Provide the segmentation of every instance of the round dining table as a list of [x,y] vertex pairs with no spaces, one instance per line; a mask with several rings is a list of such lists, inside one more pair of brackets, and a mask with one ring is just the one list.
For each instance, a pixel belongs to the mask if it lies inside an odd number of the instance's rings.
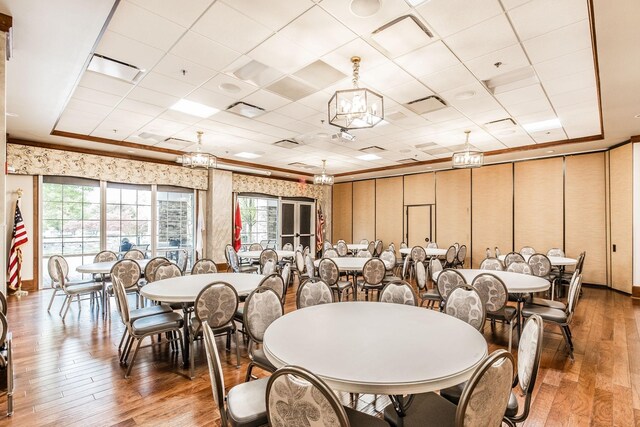
[[[365,264],[371,257],[366,258],[364,257],[358,257],[346,256],[344,257],[334,257],[330,258],[335,262],[339,270],[346,273],[353,272],[361,272]],[[314,264],[316,268],[318,267],[322,258],[314,260]]]
[[[112,261],[84,264],[75,268],[77,272],[85,274],[100,274],[102,279],[101,281],[103,288],[102,290],[103,298],[102,302],[103,312],[106,315],[107,300],[108,296],[106,291],[108,283],[103,276],[110,273],[114,265],[120,260]],[[133,259],[140,267],[142,273],[150,259]]]
[[[260,258],[262,251],[259,250],[255,251],[244,251],[238,252],[238,258],[252,259],[256,260]],[[293,258],[295,255],[295,251],[285,250],[275,250],[280,261],[284,258]]]
[[[503,271],[475,269],[456,269],[455,271],[459,273],[464,277],[466,282],[470,285],[477,276],[484,273],[489,273],[494,275],[501,279],[506,286],[509,293],[520,294],[545,291],[549,289],[550,285],[549,281],[543,278],[532,275]],[[436,281],[441,272],[435,272],[433,276]]]
[[[346,243],[347,247],[349,251],[353,252],[357,252],[361,250],[365,250],[368,249],[368,244],[354,243]],[[334,245],[334,248],[337,248],[337,245]]]
[[486,340],[477,330],[459,319],[436,311],[407,305],[375,302],[340,302],[309,307],[291,312],[273,322],[264,333],[263,351],[274,366],[295,365],[306,368],[320,377],[334,390],[353,393],[384,394],[396,399],[402,395],[410,395],[443,389],[468,380],[478,365],[486,358],[488,351]]
[[[549,256],[548,258],[553,266],[557,266],[561,267],[572,266],[577,264],[577,259],[567,257]],[[506,255],[499,255],[498,258],[500,261],[504,262]],[[530,255],[523,255],[525,262],[528,262]]]
[[[446,255],[447,251],[447,249],[441,248],[424,248],[426,253],[427,257],[441,257]],[[398,251],[404,255],[410,255],[412,248],[402,248]]]
[[228,283],[235,288],[238,294],[244,294],[252,291],[259,286],[260,283],[265,276],[257,274],[245,273],[208,273],[210,274],[189,275],[170,278],[156,281],[147,284],[140,289],[140,294],[147,299],[159,302],[172,303],[182,303],[184,315],[183,337],[184,341],[184,355],[183,359],[185,366],[189,363],[189,347],[188,342],[189,334],[188,315],[189,303],[194,303],[201,290],[207,285],[214,282],[224,282]]

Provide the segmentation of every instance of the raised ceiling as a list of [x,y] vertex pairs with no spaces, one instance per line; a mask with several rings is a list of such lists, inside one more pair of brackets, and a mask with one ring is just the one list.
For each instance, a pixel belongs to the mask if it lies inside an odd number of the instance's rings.
[[[237,153],[259,154],[251,162],[307,173],[317,171],[325,158],[332,173],[348,173],[365,169],[405,165],[418,161],[446,159],[464,142],[464,129],[471,129],[471,143],[485,152],[601,135],[601,121],[588,0],[475,0],[431,0],[413,8],[404,0],[383,0],[381,11],[366,19],[351,14],[348,0],[274,0],[270,1],[232,0],[165,1],[121,0],[102,33],[94,21],[95,50],[83,45],[85,55],[76,54],[76,86],[67,88],[65,99],[59,99],[58,119],[50,130],[139,144],[141,148],[187,151],[193,149],[197,129],[204,131],[205,149],[220,157],[241,160]],[[330,138],[338,129],[325,124],[327,102],[335,90],[351,87],[350,56],[362,56],[361,84],[382,94],[385,99],[385,122],[372,129],[353,131],[357,141],[349,142]],[[93,52],[140,68],[145,72],[133,84],[83,69]],[[169,108],[182,98],[221,110],[206,119],[182,113]],[[434,94],[446,104],[436,111],[418,114],[405,104]],[[224,110],[239,101],[265,109],[264,113],[251,119]],[[373,36],[375,30],[404,15],[411,15],[432,34],[430,38],[408,19]],[[530,126],[558,118],[561,126],[532,131]],[[379,160],[359,160],[372,146]],[[294,148],[285,148],[274,143],[287,139],[300,143]],[[487,124],[513,118],[512,126]],[[172,160],[176,156],[154,152],[154,156]],[[258,67],[263,67],[262,73],[250,75]],[[503,81],[515,75],[515,84]],[[91,146],[87,140],[77,144]]]

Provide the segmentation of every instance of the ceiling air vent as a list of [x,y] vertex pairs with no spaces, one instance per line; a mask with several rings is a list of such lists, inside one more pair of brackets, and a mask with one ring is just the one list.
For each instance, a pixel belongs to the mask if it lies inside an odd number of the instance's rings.
[[111,58],[98,54],[94,54],[87,68],[88,71],[90,71],[102,74],[134,84],[141,74],[142,75],[143,71],[137,67]]
[[384,148],[377,146],[369,146],[371,147],[366,147],[359,150],[359,151],[372,154],[381,152],[386,151]]
[[261,115],[265,113],[266,109],[242,102],[236,102],[228,107],[226,110],[227,111],[249,118],[253,118]]
[[301,143],[296,141],[285,139],[286,140],[281,140],[273,143],[273,145],[284,148],[289,148],[289,149],[298,147],[298,146],[302,145]]
[[430,43],[433,35],[423,23],[413,15],[404,15],[386,24],[372,32],[371,37],[374,42],[391,54],[392,57],[400,56],[415,50]]
[[138,135],[139,138],[152,141],[153,142],[159,142],[164,141],[166,137],[164,136],[148,132],[143,132]]
[[397,161],[398,163],[405,164],[409,164],[418,162],[418,160],[414,158],[405,158],[407,159],[402,159]]
[[397,111],[389,113],[385,113],[385,119],[391,121],[396,121],[404,119],[408,117],[404,112],[398,111]]
[[495,95],[527,86],[538,83],[539,81],[535,72],[531,65],[511,71],[507,72],[487,80],[482,81],[490,91],[490,92]]
[[439,110],[447,107],[446,103],[438,96],[434,95],[412,101],[403,105],[418,114],[423,114]]
[[416,145],[415,148],[421,150],[425,150],[430,149],[437,146],[438,145],[434,142],[426,142],[428,143],[424,143]]
[[163,148],[168,148],[183,149],[188,147],[194,144],[195,142],[187,140],[176,138],[167,138],[162,142],[156,145]]
[[300,162],[292,162],[294,163],[290,163],[287,165],[291,166],[304,169],[316,169],[316,166],[311,165]]
[[509,128],[516,126],[515,121],[511,118],[505,118],[507,119],[502,119],[489,122],[484,124],[484,126],[488,131],[493,132]]

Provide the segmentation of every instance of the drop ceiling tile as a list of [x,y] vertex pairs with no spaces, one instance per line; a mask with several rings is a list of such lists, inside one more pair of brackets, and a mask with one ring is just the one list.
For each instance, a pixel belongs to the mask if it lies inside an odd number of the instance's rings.
[[463,118],[463,115],[459,111],[452,107],[448,107],[443,109],[423,114],[423,117],[433,123],[437,123]]
[[410,6],[403,0],[386,0],[381,2],[381,6],[379,11],[370,17],[362,18],[357,16],[350,11],[350,2],[341,0],[324,0],[318,5],[330,13],[358,35],[367,36],[376,29],[398,17],[406,14],[410,12]]
[[565,0],[561,1],[549,0],[539,0],[526,3],[519,7],[513,9],[508,12],[510,18],[521,40],[527,40],[579,21],[588,18],[587,2],[583,0]]
[[188,95],[186,98],[191,101],[196,102],[221,110],[225,110],[231,105],[238,101],[238,97],[233,97],[214,92],[203,88],[199,88]]
[[75,90],[73,94],[74,98],[110,107],[112,107],[119,103],[122,99],[122,96],[115,95],[107,93],[101,91],[78,86]]
[[186,29],[179,25],[154,13],[140,7],[130,2],[124,1],[119,3],[115,12],[108,25],[109,30],[138,41],[161,50],[168,50],[179,38],[184,33]]
[[524,125],[542,121],[552,120],[557,118],[556,113],[552,110],[550,104],[547,109],[535,113],[525,114],[521,114],[513,116],[520,125]]
[[506,108],[509,113],[514,116],[520,116],[527,115],[540,112],[544,112],[550,110],[551,108],[549,101],[545,98],[538,100],[520,103],[508,106]]
[[509,10],[519,6],[533,0],[501,0],[501,2],[505,10]]
[[542,80],[542,83],[545,90],[550,96],[585,88],[588,87],[595,86],[596,82],[595,78],[595,74],[593,70],[586,70],[581,72],[561,77]]
[[466,62],[465,64],[474,75],[480,80],[487,80],[505,73],[519,69],[531,65],[520,44],[516,44],[506,48],[498,50]]
[[281,79],[265,87],[265,89],[288,99],[292,101],[296,101],[318,91],[315,88],[300,80],[290,76],[286,76]]
[[271,0],[267,2],[263,1],[247,0],[225,0],[225,3],[274,31],[280,30],[284,26],[302,14],[315,4],[308,0],[298,0],[294,1],[286,0]]
[[472,1],[462,0],[431,0],[424,3],[416,8],[420,14],[434,29],[441,37],[446,37],[502,13],[502,9],[498,0],[476,0]]
[[518,43],[518,41],[506,16],[501,14],[460,32],[446,38],[445,42],[450,49],[463,61],[468,61],[494,51],[502,49]]
[[139,68],[143,70],[149,70],[159,61],[164,54],[164,51],[150,46],[112,31],[107,30],[102,37],[96,49],[96,53]]
[[293,74],[295,76],[309,83],[319,89],[325,88],[347,77],[346,75],[322,60],[317,60]]
[[556,141],[566,140],[567,136],[565,132],[562,128],[557,128],[559,129],[554,129],[545,131],[537,132],[530,134],[536,143],[542,143]]
[[252,49],[271,35],[273,31],[227,5],[221,2],[215,2],[202,16],[192,28],[192,30],[233,50],[239,52],[244,53]]
[[[459,87],[460,88],[440,93],[447,103],[448,104],[453,106],[463,113],[478,113],[496,109],[501,107],[496,100],[489,94],[484,86],[481,83],[477,82],[472,84]],[[468,92],[469,97],[465,96],[461,98],[461,94],[464,94]]]
[[195,86],[199,86],[217,74],[217,71],[204,67],[186,59],[172,54],[167,54],[153,69],[152,71]]
[[164,119],[154,119],[154,120],[145,125],[139,132],[147,132],[160,135],[170,136],[179,132],[189,127],[189,126],[184,124]]
[[475,83],[477,80],[469,70],[465,66],[460,63],[458,64],[435,73],[426,75],[419,77],[419,80],[437,93],[441,93],[447,91],[463,86]]
[[547,97],[539,84],[532,85],[502,93],[496,95],[496,98],[506,107],[518,104],[524,102],[530,102],[544,99]]
[[90,136],[120,141],[124,140],[130,135],[136,131],[135,127],[122,126],[116,129],[109,123],[103,123],[90,133]]
[[103,123],[104,124],[108,122],[111,127],[115,127],[119,129],[121,127],[125,128],[133,127],[137,129],[153,120],[154,117],[143,114],[129,111],[118,108],[112,111],[107,117]]
[[298,102],[293,102],[282,107],[276,110],[277,114],[278,113],[296,120],[300,120],[305,119],[318,113],[318,111],[312,108],[306,106]]
[[534,144],[535,142],[531,137],[527,136],[517,136],[513,137],[504,137],[499,140],[506,146],[510,148],[520,147]]
[[318,111],[323,111],[326,119],[327,114],[328,103],[330,96],[323,92],[317,92],[298,101],[297,102]]
[[360,69],[360,80],[363,84],[360,86],[377,88],[383,91],[391,87],[410,82],[415,79],[392,61],[387,61],[386,63],[372,69]]
[[315,6],[303,14],[281,30],[278,34],[301,46],[311,53],[317,56],[322,56],[351,41],[357,37],[354,33],[318,6]]
[[[227,96],[240,99],[258,90],[258,87],[246,82],[228,75],[220,73],[205,83],[203,87],[214,92]],[[237,88],[236,90],[233,86]]]
[[571,106],[577,104],[591,103],[592,105],[596,106],[598,102],[597,90],[595,86],[584,88],[577,90],[554,95],[549,97],[554,108],[559,108]]
[[85,71],[79,83],[79,87],[84,87],[115,95],[122,96],[126,95],[134,86],[133,84],[101,74],[90,71]]
[[376,30],[368,39],[369,43],[376,47],[387,56],[391,58],[402,56],[425,46],[437,40],[433,33],[419,17],[414,15],[406,15],[395,20]]
[[590,26],[588,20],[583,20],[559,29],[528,40],[523,43],[529,57],[534,64],[538,63],[574,52],[580,50],[591,48],[591,41]]
[[182,98],[195,89],[195,86],[185,82],[168,77],[152,71],[152,72],[146,74],[143,79],[139,82],[138,86],[153,90],[180,98]]
[[385,96],[387,96],[399,103],[402,104],[433,95],[434,93],[421,83],[416,80],[412,80],[406,83],[391,87],[385,91]]
[[147,9],[154,13],[159,15],[188,29],[202,13],[212,4],[214,0],[190,0],[187,2],[178,2],[171,0],[129,0],[130,2]]
[[543,81],[558,78],[588,70],[593,70],[593,56],[590,48],[578,51],[533,65],[539,77]]
[[315,59],[313,55],[299,45],[278,33],[268,39],[259,46],[247,54],[251,58],[261,62],[284,73],[289,73],[294,72],[310,63]]
[[362,39],[358,38],[346,44],[332,52],[322,57],[321,59],[347,76],[352,76],[352,65],[351,58],[357,56],[361,58],[361,71],[372,69],[389,61],[383,54]]
[[[276,112],[268,112],[257,117],[255,119],[261,122],[266,123],[280,127],[284,127],[296,119],[292,118],[282,114],[281,115],[278,109]],[[288,105],[294,105],[294,103]]]
[[179,99],[178,97],[172,96],[148,89],[141,87],[136,87],[128,94],[127,99],[130,99],[155,105],[161,107],[167,108],[176,103]]
[[165,107],[162,107],[147,103],[138,101],[131,99],[127,98],[122,101],[118,106],[119,109],[129,111],[135,112],[155,117],[160,114],[165,110]]
[[438,41],[408,54],[395,59],[395,62],[407,71],[415,76],[422,76],[432,74],[453,66],[460,63],[458,60],[445,44],[440,41]]
[[475,113],[471,113],[467,114],[467,117],[479,126],[483,126],[488,123],[504,119],[507,119],[511,117],[509,113],[503,108],[496,108],[498,109],[491,110]]
[[102,104],[96,103],[91,102],[73,97],[69,101],[66,108],[75,110],[84,111],[99,115],[104,117],[112,111],[113,107],[111,106],[106,106]]
[[82,120],[77,112],[65,112],[60,118],[56,126],[55,130],[70,132],[85,135],[89,134],[97,127],[100,122],[99,120],[92,121],[86,120]]
[[241,100],[245,102],[257,106],[266,110],[267,111],[272,111],[277,109],[291,102],[291,101],[285,98],[272,93],[265,90],[259,90]]
[[170,52],[176,55],[196,63],[200,65],[217,71],[221,71],[227,66],[240,57],[239,53],[196,33],[192,31],[188,31],[172,49]]
[[168,109],[168,110],[157,116],[158,119],[162,119],[187,125],[193,125],[198,122],[202,120],[202,118],[187,114],[181,112]]

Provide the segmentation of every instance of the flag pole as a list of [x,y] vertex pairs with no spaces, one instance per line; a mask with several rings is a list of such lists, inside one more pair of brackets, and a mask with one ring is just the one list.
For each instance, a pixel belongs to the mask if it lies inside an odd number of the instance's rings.
[[[22,289],[21,271],[18,272],[18,289],[12,294],[19,298],[23,296],[26,296],[30,293],[27,291]],[[16,209],[19,209],[21,198],[23,194],[22,188],[18,188],[16,191],[17,195],[16,205]],[[22,252],[19,246],[16,250],[19,264],[21,267],[23,258],[22,257]],[[22,268],[19,266],[19,270]]]

